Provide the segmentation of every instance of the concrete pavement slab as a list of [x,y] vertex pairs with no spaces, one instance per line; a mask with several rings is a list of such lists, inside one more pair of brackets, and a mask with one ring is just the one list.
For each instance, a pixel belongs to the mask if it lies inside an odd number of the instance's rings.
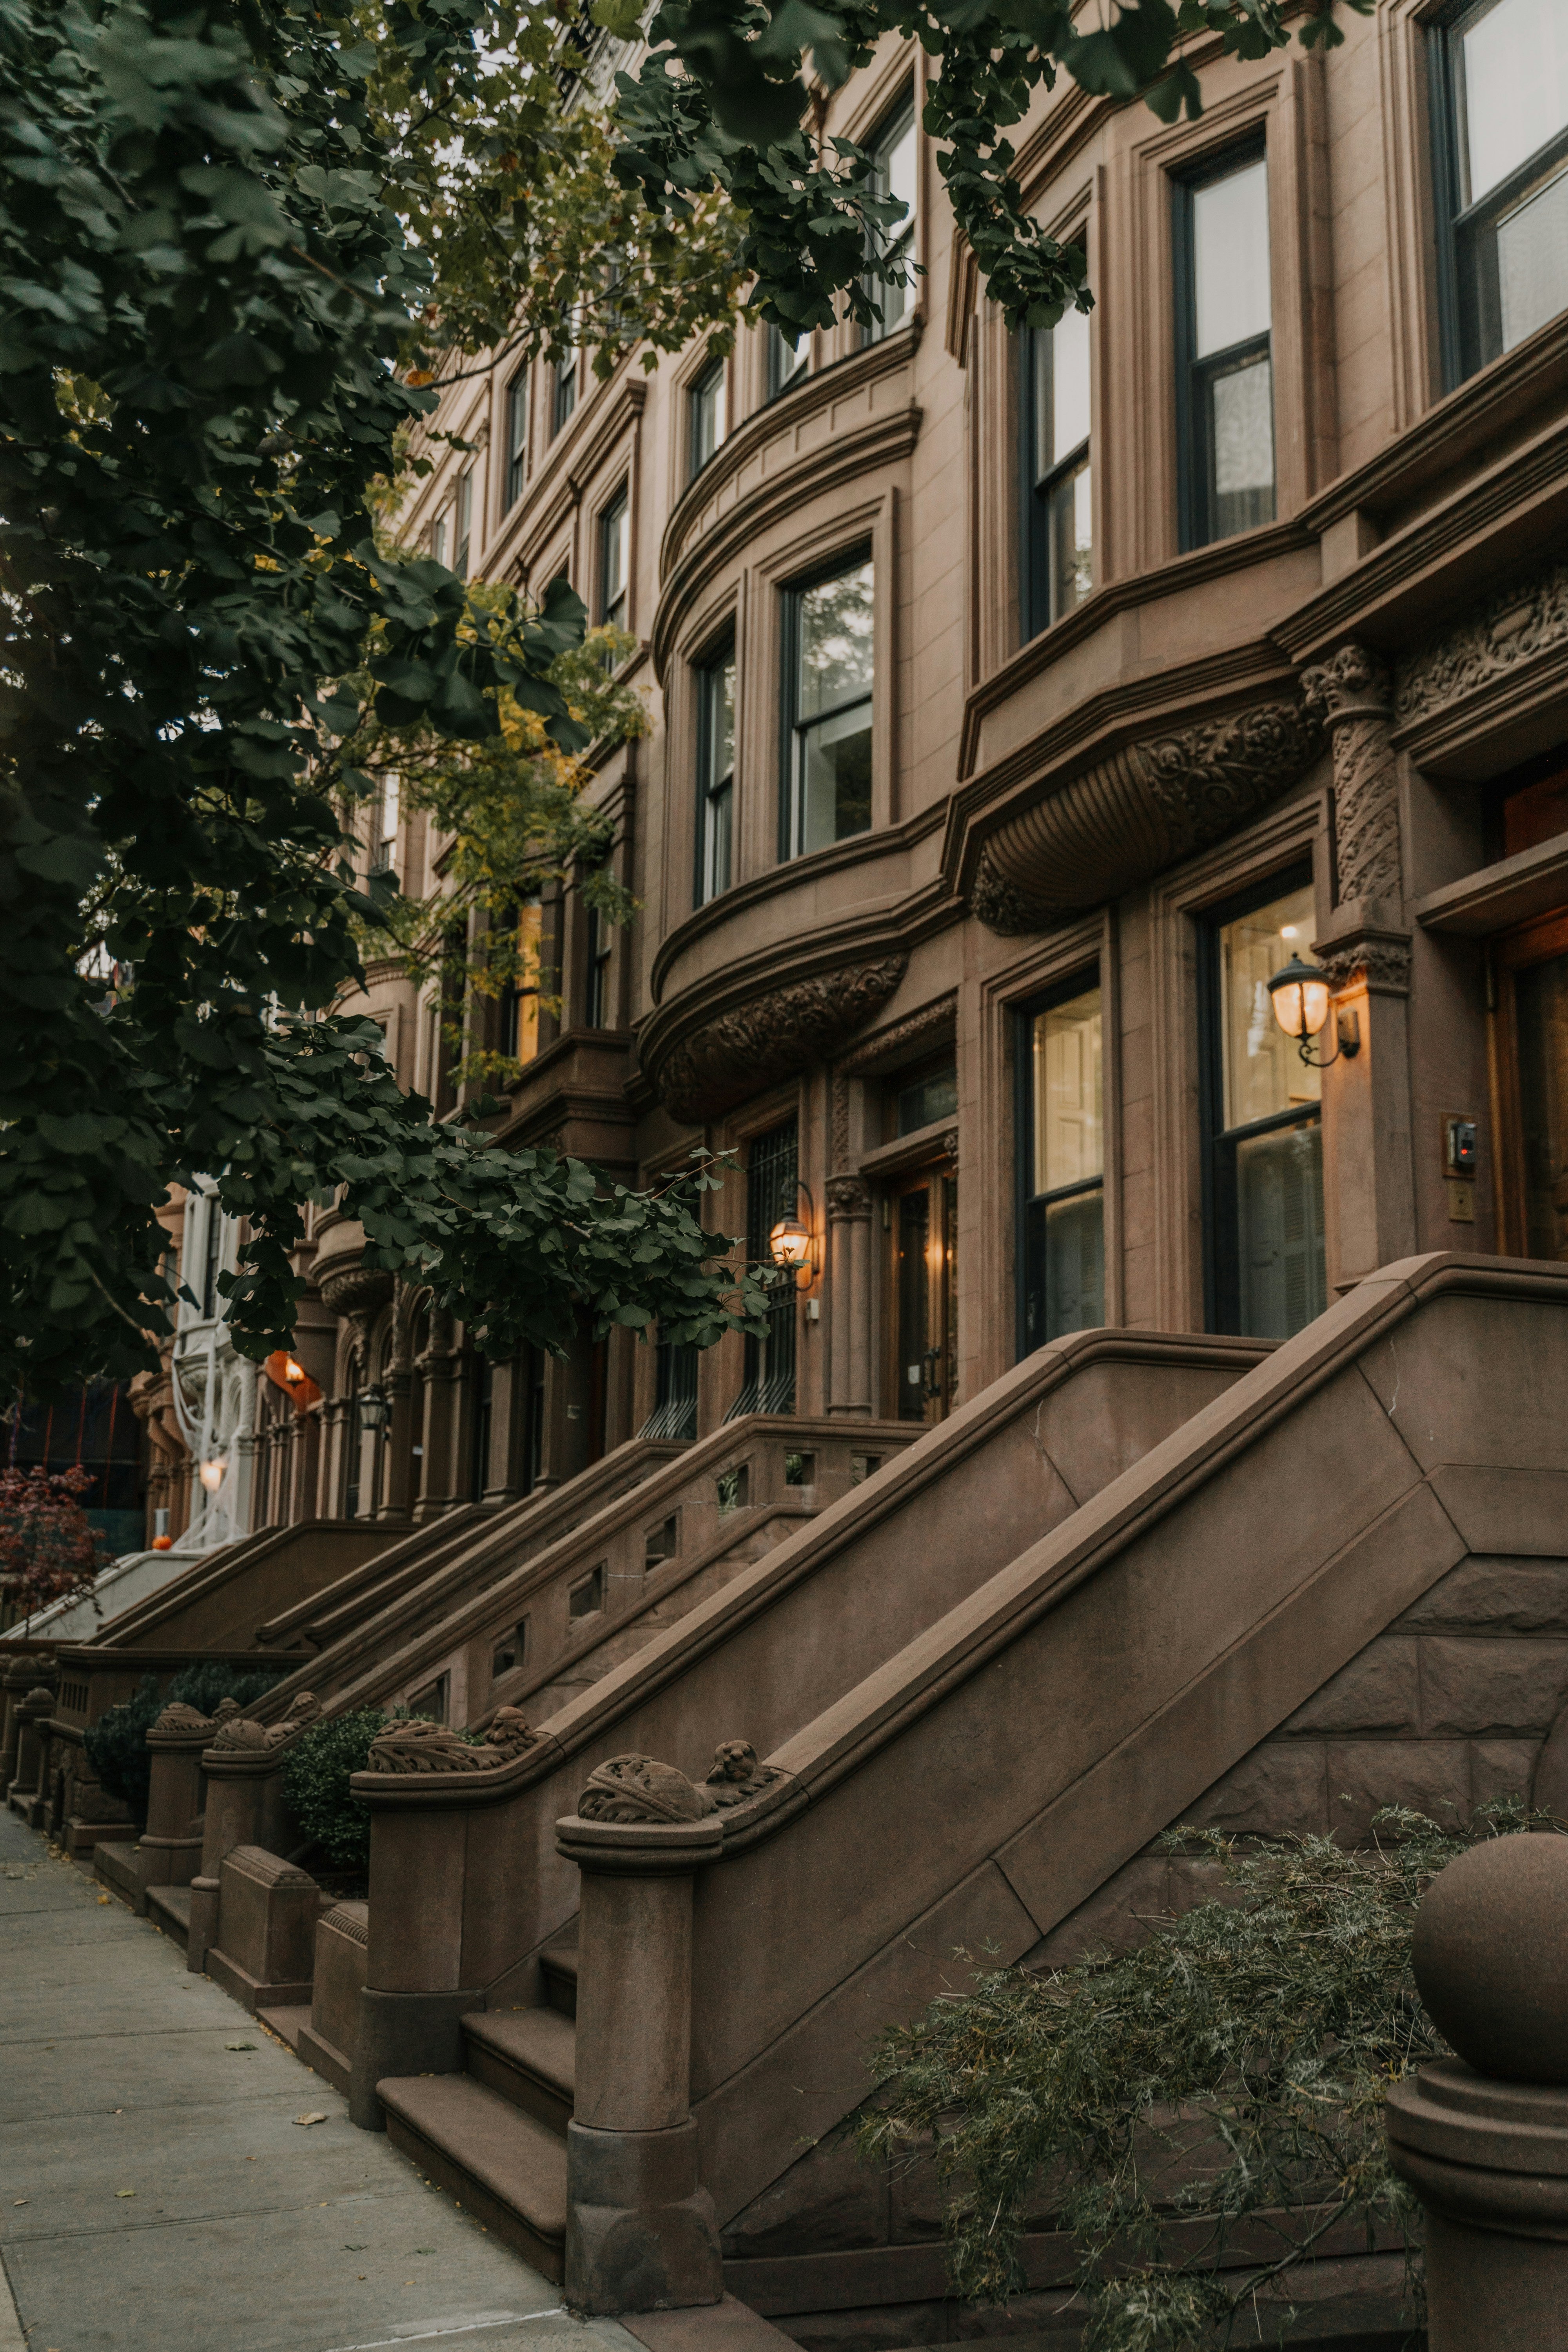
[[477,2352],[637,2352],[616,2322],[575,2323],[561,2310],[559,2292],[416,2172],[382,2137],[353,2127],[344,2101],[209,1980],[188,1974],[179,1948],[100,1890],[13,1818],[0,1819],[0,2258],[9,2292],[0,2292],[0,2352],[386,2352],[418,2344]]

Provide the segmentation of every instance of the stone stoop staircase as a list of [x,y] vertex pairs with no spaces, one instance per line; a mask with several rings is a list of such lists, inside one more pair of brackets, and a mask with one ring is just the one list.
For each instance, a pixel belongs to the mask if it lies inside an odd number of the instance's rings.
[[462,2021],[467,2070],[458,2074],[385,2078],[376,2085],[390,2138],[420,2169],[553,2282],[563,2279],[567,2211],[567,2128],[574,2107],[577,1949],[563,1937],[541,1954],[545,2004],[527,2009],[474,2012]]

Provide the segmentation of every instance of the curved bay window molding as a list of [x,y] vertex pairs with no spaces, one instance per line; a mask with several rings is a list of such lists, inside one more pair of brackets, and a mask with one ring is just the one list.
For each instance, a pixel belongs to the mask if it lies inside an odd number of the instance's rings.
[[1021,934],[1106,902],[1226,836],[1296,783],[1324,749],[1321,721],[1300,698],[1272,699],[1177,732],[1150,736],[1120,748],[1012,817],[985,840],[969,895],[972,910],[988,928],[1006,937]]
[[678,1039],[646,1066],[670,1116],[682,1122],[698,1126],[820,1060],[875,1013],[897,988],[908,965],[907,954],[897,952],[871,961],[843,966],[756,995]]

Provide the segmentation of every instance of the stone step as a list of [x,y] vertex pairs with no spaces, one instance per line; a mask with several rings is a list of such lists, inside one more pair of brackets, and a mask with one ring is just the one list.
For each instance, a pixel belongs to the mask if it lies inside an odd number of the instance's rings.
[[575,2019],[577,2003],[578,1948],[574,1943],[548,1948],[540,1955],[547,2002],[567,2018]]
[[259,2008],[255,2012],[258,2022],[271,2030],[298,2055],[300,2032],[310,2023],[311,2007],[308,2004]]
[[391,2140],[428,2178],[454,2196],[463,2208],[555,2283],[563,2276],[567,2203],[565,2139],[468,2074],[382,2079],[376,2085]]
[[192,1892],[190,1886],[155,1885],[148,1888],[148,1915],[160,1928],[184,1948],[188,1943]]
[[140,1891],[137,1863],[138,1847],[135,1842],[100,1841],[94,1848],[93,1859],[95,1874],[100,1882],[128,1901],[134,1903]]
[[473,2012],[461,2020],[469,2074],[563,2137],[574,2107],[575,2022],[553,2005],[530,2009]]

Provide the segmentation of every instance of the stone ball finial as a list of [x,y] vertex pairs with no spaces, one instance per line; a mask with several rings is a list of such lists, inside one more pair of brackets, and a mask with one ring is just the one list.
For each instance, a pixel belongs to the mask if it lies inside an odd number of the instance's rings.
[[1461,2059],[1483,2076],[1541,2085],[1568,2084],[1568,1972],[1562,1957],[1568,1948],[1568,1835],[1520,1833],[1491,1839],[1462,1853],[1436,1876],[1418,1908],[1412,1960],[1416,1982],[1426,2011]]

